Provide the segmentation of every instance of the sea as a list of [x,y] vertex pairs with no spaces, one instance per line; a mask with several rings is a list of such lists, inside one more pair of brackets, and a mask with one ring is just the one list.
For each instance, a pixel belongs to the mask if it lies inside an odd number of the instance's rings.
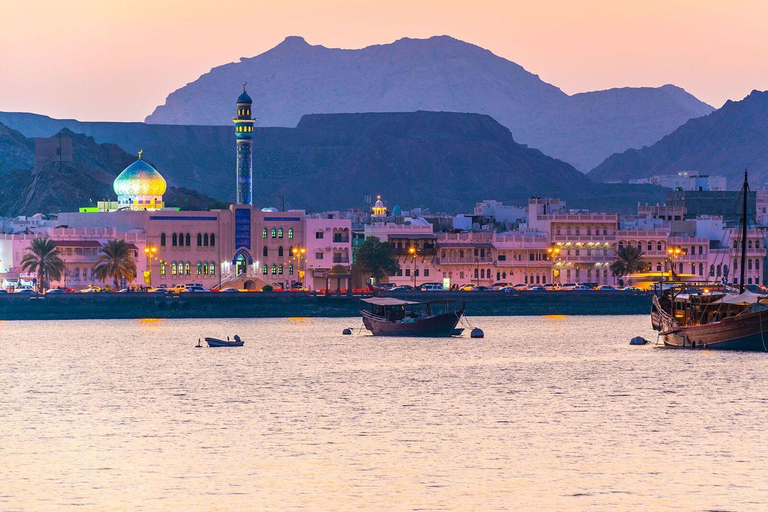
[[[485,331],[483,340],[463,336],[444,339],[386,338],[368,336],[358,318],[331,318],[37,321],[0,322],[0,511],[118,510],[143,511],[347,511],[676,510],[720,511],[768,510],[768,354],[678,350],[658,348],[648,316],[602,316],[472,317],[469,322]],[[232,337],[237,333],[246,341],[242,348],[196,348],[200,337]],[[629,346],[633,336],[645,336],[652,344]],[[353,335],[341,335],[345,327],[353,327]]]

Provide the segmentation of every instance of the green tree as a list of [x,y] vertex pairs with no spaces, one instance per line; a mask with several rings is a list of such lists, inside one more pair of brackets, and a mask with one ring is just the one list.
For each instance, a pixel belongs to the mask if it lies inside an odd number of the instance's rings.
[[361,274],[375,278],[377,283],[386,276],[395,274],[400,268],[397,258],[394,255],[394,246],[388,242],[382,242],[376,237],[368,237],[362,244],[355,249],[353,254],[354,266]]
[[94,268],[95,277],[106,283],[111,278],[116,289],[119,287],[120,280],[132,281],[135,277],[137,272],[136,264],[132,256],[132,251],[128,244],[123,240],[110,240],[103,245],[100,251],[100,255]]
[[60,280],[65,269],[65,262],[61,259],[59,250],[54,241],[47,236],[41,238],[35,238],[30,242],[30,246],[26,248],[26,252],[21,261],[21,266],[22,270],[32,273],[37,273],[37,285],[40,292],[47,288],[50,280]]
[[610,266],[611,271],[614,276],[621,277],[631,274],[643,272],[649,268],[649,263],[643,259],[644,253],[639,247],[629,246],[622,246],[617,250],[616,260]]

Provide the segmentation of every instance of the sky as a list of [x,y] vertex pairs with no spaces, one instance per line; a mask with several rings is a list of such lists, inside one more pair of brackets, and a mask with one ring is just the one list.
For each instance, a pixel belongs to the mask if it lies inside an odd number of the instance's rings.
[[218,65],[257,55],[279,44],[287,35],[302,35],[308,43],[350,49],[391,42],[403,37],[423,38],[445,34],[478,45],[519,64],[569,94],[615,87],[677,85],[717,108],[729,99],[739,100],[755,89],[768,90],[768,0],[466,0],[244,0],[232,1],[185,0],[0,0],[0,110],[42,113],[53,117],[97,121],[142,121],[167,95]]

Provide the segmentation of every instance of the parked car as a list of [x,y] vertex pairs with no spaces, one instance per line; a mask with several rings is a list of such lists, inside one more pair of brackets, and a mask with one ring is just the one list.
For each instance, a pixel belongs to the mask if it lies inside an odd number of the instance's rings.
[[492,289],[486,286],[476,286],[475,290],[480,291],[489,291]]
[[638,287],[630,286],[628,286],[623,288],[623,291],[642,291],[642,289]]
[[15,293],[37,297],[43,296],[40,293],[30,288],[24,288],[16,291]]
[[189,292],[198,292],[196,293],[204,292],[206,293],[210,291],[209,290],[204,288],[201,284],[194,283],[186,285],[186,290]]
[[226,288],[221,291],[224,293],[240,293],[240,290],[236,288]]
[[373,288],[378,289],[385,291],[391,290],[392,288],[396,287],[396,283],[382,283],[377,285],[373,286]]
[[389,291],[395,292],[412,291],[414,291],[413,287],[409,285],[399,285],[401,286],[396,286]]
[[542,286],[534,286],[530,288],[529,287],[529,291],[546,291],[546,288]]
[[297,282],[298,283],[293,283],[290,287],[289,291],[306,291],[308,290],[304,287],[303,283]]
[[172,287],[167,289],[169,293],[185,293],[189,291],[186,285],[182,284],[183,285],[176,285]]
[[589,287],[590,286],[582,285],[576,285],[573,289],[573,290],[580,291],[590,291],[594,289]]
[[418,288],[419,291],[444,291],[444,289],[441,283],[435,283],[437,282],[433,283],[425,283],[421,284]]
[[94,293],[101,292],[102,288],[98,286],[94,285],[89,285],[89,286],[82,290],[81,289],[81,293]]
[[576,286],[578,286],[578,283],[574,283],[571,282],[563,284],[560,287],[561,290],[571,290],[575,289]]
[[54,294],[62,294],[66,293],[66,290],[59,288],[53,288],[55,289],[50,289],[46,290],[45,294],[47,295]]
[[524,284],[520,283],[522,284],[517,284],[512,287],[518,290],[524,290],[529,288],[529,286],[528,284]]
[[475,291],[477,288],[477,286],[473,284],[464,284],[466,285],[461,285],[459,288],[460,291]]
[[148,293],[162,294],[166,294],[167,293],[167,289],[164,287],[157,287],[159,288],[154,288],[150,289]]
[[504,282],[498,282],[496,283],[495,283],[490,287],[494,290],[501,290],[506,287],[509,286],[508,283]]
[[593,290],[595,290],[598,288],[599,284],[595,282],[588,282],[586,283],[581,283],[582,285],[587,287]]
[[9,292],[5,289],[0,289],[0,294],[8,294]]
[[614,287],[609,285],[602,285],[598,287],[597,286],[596,290],[601,291],[616,291],[618,290]]

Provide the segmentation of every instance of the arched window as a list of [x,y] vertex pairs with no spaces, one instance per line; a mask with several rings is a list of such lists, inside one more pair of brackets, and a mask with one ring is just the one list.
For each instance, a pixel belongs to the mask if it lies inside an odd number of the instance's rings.
[[288,231],[288,238],[293,240],[294,234],[293,228],[289,228]]
[[699,263],[699,273],[698,271],[699,276],[703,276],[704,274],[704,268],[703,263]]
[[196,275],[201,275],[202,273],[202,266],[201,262],[198,261],[196,264]]
[[274,228],[272,228],[271,231],[271,238],[273,238],[273,239],[277,237],[277,230]]
[[279,246],[278,249],[278,255],[279,257],[283,257],[284,255],[283,247],[281,246]]
[[479,273],[478,269],[474,269],[474,277],[477,279],[479,277]]
[[650,240],[647,244],[647,249],[648,251],[652,251],[652,243]]
[[755,240],[755,249],[759,249],[760,248],[760,244],[759,240]]
[[161,233],[160,238],[160,246],[165,247],[166,245],[166,237],[165,233]]
[[277,267],[274,263],[271,267],[271,274],[275,275],[277,271]]
[[191,238],[189,233],[188,232],[185,236],[185,246],[191,246]]
[[662,244],[660,240],[658,243],[657,241],[657,251],[662,251]]
[[160,274],[164,276],[165,274],[166,276],[166,266],[165,262],[161,262],[160,265]]
[[283,230],[284,229],[280,228],[278,230],[278,238],[282,239],[283,237]]
[[203,275],[208,275],[209,271],[208,270],[208,263],[203,261],[202,266]]
[[753,243],[752,245],[752,240],[748,240],[748,246],[747,244],[748,249],[752,249]]
[[184,235],[183,233],[179,233],[179,246],[183,246],[185,245],[184,240]]
[[717,266],[717,274],[716,272],[717,277],[720,277],[722,274],[722,265],[720,264],[718,265]]
[[186,275],[190,275],[191,273],[191,265],[189,261],[187,261],[185,265],[185,273]]
[[714,265],[710,265],[709,275],[712,276],[716,275],[715,274],[715,267]]
[[288,271],[289,275],[293,275],[294,273],[294,269],[293,264],[289,264],[288,267]]
[[209,264],[209,275],[213,275],[212,276],[216,274],[216,269],[215,264],[212,260]]
[[748,264],[748,270],[752,270],[753,266],[752,258],[747,260]]
[[661,269],[661,264],[659,261],[656,266],[656,271],[660,271],[659,272],[663,269]]
[[198,233],[196,239],[197,237],[197,247],[201,247],[203,245],[202,242],[202,234],[200,233]]
[[176,262],[172,262],[171,267],[171,273],[172,275],[176,275],[177,273],[177,264]]
[[283,275],[283,266],[281,263],[278,267],[278,273],[279,275]]
[[755,259],[754,262],[755,271],[756,270],[760,270],[760,263],[759,259]]
[[263,228],[263,232],[262,232],[264,240],[268,238],[268,232],[267,228]]
[[265,246],[263,248],[263,257],[268,257],[268,248],[269,247]]
[[211,247],[215,247],[216,243],[215,238],[215,234],[211,233],[210,238],[210,245]]
[[738,248],[738,240],[734,240],[733,244],[733,248],[736,249]]
[[268,272],[268,266],[265,264],[264,263],[262,270],[262,272],[265,276]]
[[209,236],[207,233],[203,235],[203,246],[207,247],[208,245],[209,247]]
[[172,246],[177,246],[178,244],[177,239],[177,235],[178,234],[174,233],[172,235]]
[[623,248],[623,245],[624,247],[623,241],[619,241],[618,247],[619,249]]

